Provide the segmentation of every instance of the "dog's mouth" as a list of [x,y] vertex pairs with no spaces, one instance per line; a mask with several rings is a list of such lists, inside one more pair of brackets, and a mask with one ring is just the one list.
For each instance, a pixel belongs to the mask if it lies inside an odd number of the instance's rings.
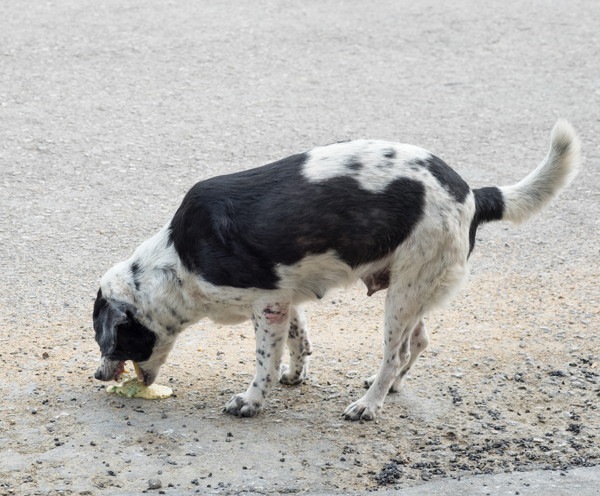
[[113,380],[117,382],[119,382],[121,379],[125,371],[125,361],[120,361],[118,364],[113,376]]
[[[106,381],[113,381],[120,382],[125,374],[125,367],[126,361],[115,361],[103,358],[99,367],[94,375],[97,380]],[[134,361],[132,361],[135,373],[138,380],[148,387],[149,384],[149,374],[143,371],[143,369]]]

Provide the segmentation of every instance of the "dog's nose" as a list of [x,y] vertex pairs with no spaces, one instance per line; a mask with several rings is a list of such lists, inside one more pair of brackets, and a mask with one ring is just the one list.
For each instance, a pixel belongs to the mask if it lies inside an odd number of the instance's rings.
[[101,381],[106,380],[104,377],[102,372],[100,368],[94,373],[94,378]]

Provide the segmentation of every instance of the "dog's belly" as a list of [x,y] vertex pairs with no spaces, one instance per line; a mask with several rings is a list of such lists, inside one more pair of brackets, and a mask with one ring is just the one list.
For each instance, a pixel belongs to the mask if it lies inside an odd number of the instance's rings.
[[[328,290],[338,287],[345,287],[351,285],[359,279],[367,280],[370,275],[385,273],[389,263],[389,256],[373,262],[353,268],[341,260],[339,256],[333,250],[323,254],[306,256],[296,264],[276,267],[279,278],[278,288],[294,292],[294,301],[301,301],[309,299],[321,299]],[[385,289],[385,285],[377,289]]]
[[250,319],[252,315],[252,308],[250,302],[242,304],[238,301],[226,299],[212,303],[204,308],[206,316],[212,321],[218,324],[225,325],[235,325],[246,321]]

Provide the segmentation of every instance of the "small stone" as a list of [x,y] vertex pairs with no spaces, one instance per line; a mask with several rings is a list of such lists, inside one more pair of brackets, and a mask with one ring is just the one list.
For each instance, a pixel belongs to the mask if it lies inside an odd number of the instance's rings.
[[148,482],[148,489],[152,490],[156,490],[162,488],[162,483],[160,479],[149,479]]

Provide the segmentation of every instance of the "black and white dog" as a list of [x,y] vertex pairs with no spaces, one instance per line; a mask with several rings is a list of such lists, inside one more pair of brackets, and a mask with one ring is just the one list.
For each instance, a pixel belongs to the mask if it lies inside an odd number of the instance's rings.
[[[136,249],[131,258],[114,266],[103,276],[93,312],[94,328],[102,357],[95,378],[106,381],[119,378],[125,360],[137,361],[146,385],[154,382],[176,339],[184,328],[205,317],[220,323],[237,323],[251,318],[256,333],[256,374],[246,391],[229,399],[224,411],[237,416],[255,416],[260,412],[275,381],[298,385],[305,377],[311,348],[302,303],[322,298],[330,288],[349,285],[361,279],[370,293],[387,288],[384,323],[384,355],[378,373],[367,381],[371,385],[364,396],[347,407],[343,416],[349,420],[373,419],[381,409],[387,392],[398,390],[407,372],[429,343],[423,317],[435,306],[449,299],[465,280],[478,226],[485,221],[502,220],[521,222],[540,210],[576,175],[579,159],[579,141],[569,123],[560,119],[552,129],[550,150],[542,163],[522,181],[510,186],[470,189],[466,182],[439,158],[416,146],[383,141],[361,140],[331,144],[260,167],[199,182],[187,194],[171,221]],[[289,350],[289,366],[280,366],[286,343]]]

